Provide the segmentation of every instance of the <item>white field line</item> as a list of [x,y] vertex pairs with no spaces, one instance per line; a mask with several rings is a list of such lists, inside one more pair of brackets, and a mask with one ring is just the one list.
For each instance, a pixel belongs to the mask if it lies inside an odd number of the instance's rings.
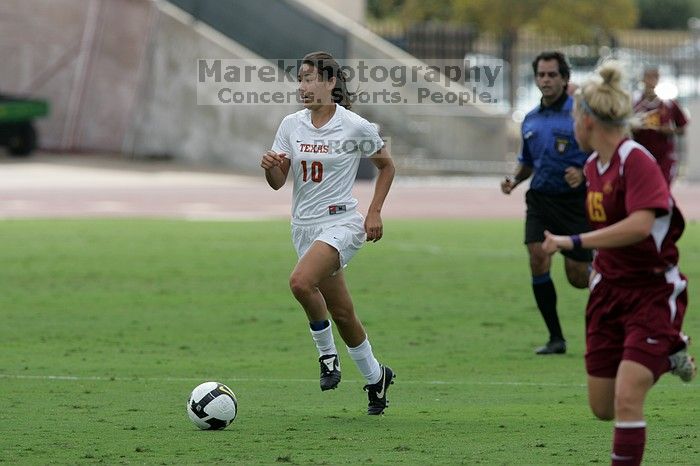
[[[35,380],[80,381],[141,381],[164,382],[198,382],[207,377],[149,377],[97,376],[51,375],[0,374],[0,379]],[[457,381],[401,380],[400,384],[445,385],[478,385],[501,386],[536,386],[585,387],[585,384],[565,384],[540,382],[494,382],[472,381]],[[219,379],[229,382],[282,383],[292,382],[297,383],[316,383],[318,379],[286,378],[263,378],[241,377],[219,377]],[[342,379],[353,384],[361,381]]]
[[[116,381],[179,382],[202,382],[206,377],[138,377],[108,376],[90,376],[56,375],[0,374],[0,379],[30,380],[65,381]],[[538,382],[496,381],[492,382],[486,381],[450,381],[428,380],[399,380],[399,384],[416,385],[436,385],[457,386],[462,385],[485,386],[511,386],[534,387],[558,387],[585,388],[587,384]],[[269,383],[317,383],[319,379],[285,378],[263,378],[241,377],[218,377],[227,383],[242,382]],[[682,384],[666,385],[664,388],[676,387],[697,389],[699,384]],[[360,380],[352,380],[343,379],[350,383],[360,383]]]

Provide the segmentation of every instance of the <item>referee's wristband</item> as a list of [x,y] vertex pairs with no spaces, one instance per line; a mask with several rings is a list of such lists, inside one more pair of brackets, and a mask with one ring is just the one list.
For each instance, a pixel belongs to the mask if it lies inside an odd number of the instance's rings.
[[582,249],[582,242],[581,238],[579,234],[575,234],[570,236],[573,246],[573,250],[578,250]]

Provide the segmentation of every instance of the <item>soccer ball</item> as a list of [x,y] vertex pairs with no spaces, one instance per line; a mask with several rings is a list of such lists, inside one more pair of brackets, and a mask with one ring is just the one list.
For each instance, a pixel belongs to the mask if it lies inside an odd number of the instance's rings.
[[197,386],[192,392],[186,406],[188,416],[197,427],[204,430],[218,430],[223,429],[229,425],[235,418],[237,413],[237,400],[233,391],[225,385],[217,382],[206,382]]

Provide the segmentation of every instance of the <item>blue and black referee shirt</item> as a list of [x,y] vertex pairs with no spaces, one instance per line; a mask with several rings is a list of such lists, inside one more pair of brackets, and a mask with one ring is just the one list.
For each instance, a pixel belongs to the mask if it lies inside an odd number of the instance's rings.
[[574,123],[571,113],[573,105],[573,98],[564,92],[561,97],[550,106],[545,106],[541,104],[527,114],[522,124],[522,149],[518,160],[521,164],[529,166],[535,170],[530,183],[530,189],[547,194],[557,195],[585,191],[585,183],[573,190],[566,182],[564,178],[566,168],[571,166],[582,168],[589,156],[580,150],[574,137]]

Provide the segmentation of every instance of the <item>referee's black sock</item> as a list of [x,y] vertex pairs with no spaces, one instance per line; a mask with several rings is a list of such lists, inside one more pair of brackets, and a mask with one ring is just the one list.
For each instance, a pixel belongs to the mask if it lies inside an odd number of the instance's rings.
[[550,276],[549,272],[541,275],[532,277],[532,286],[534,295],[539,309],[549,331],[550,336],[550,340],[564,340],[557,312],[557,297],[555,288]]

